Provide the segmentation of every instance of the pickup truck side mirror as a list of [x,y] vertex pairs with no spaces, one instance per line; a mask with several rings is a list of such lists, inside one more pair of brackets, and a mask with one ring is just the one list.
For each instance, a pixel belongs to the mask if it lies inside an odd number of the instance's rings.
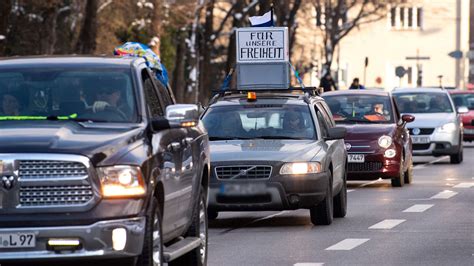
[[329,128],[328,132],[328,136],[324,139],[328,140],[331,140],[344,139],[346,135],[347,129],[343,127],[332,127],[334,128]]
[[177,104],[175,105],[169,105],[166,109],[165,118],[160,118],[152,120],[152,128],[157,131],[160,130],[172,128],[178,128],[193,127],[197,125],[199,121],[199,113],[197,105],[189,104]]

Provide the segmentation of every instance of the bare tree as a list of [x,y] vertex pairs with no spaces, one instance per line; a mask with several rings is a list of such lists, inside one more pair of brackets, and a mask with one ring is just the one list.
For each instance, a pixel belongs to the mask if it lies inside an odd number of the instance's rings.
[[389,5],[395,5],[402,1],[398,0],[387,0],[383,1],[377,0],[312,0],[312,4],[316,10],[316,25],[321,29],[323,36],[325,62],[323,68],[326,70],[330,70],[334,57],[334,53],[341,40],[350,33],[353,29],[362,25],[380,20],[386,16],[388,11]]
[[87,0],[84,23],[82,28],[76,48],[76,52],[83,54],[90,54],[94,52],[96,47],[97,29],[97,20],[98,0]]

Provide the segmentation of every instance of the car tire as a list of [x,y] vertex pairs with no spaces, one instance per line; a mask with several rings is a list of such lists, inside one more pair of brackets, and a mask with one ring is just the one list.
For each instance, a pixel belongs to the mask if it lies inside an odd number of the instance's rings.
[[[151,204],[150,212],[146,215],[146,227],[144,241],[143,245],[142,254],[138,257],[136,265],[139,266],[155,266],[164,264],[163,257],[163,245],[161,219],[160,211],[158,205],[156,198],[154,198]],[[156,237],[156,239],[153,238]]]
[[335,196],[333,200],[334,210],[334,217],[338,218],[342,218],[346,216],[347,210],[347,184],[346,180],[347,170],[346,170],[344,175],[342,188],[341,189],[339,193]]
[[404,174],[404,183],[407,184],[411,184],[413,181],[413,161],[411,160],[408,165],[407,169]]
[[455,155],[450,155],[450,163],[453,164],[460,164],[463,160],[463,146],[461,141],[460,147],[458,153],[454,154]]
[[185,235],[187,237],[197,237],[201,238],[202,243],[199,247],[193,250],[179,258],[168,263],[168,265],[173,266],[185,266],[190,265],[203,266],[207,265],[208,243],[208,226],[207,207],[206,200],[205,189],[201,186],[199,194],[199,203],[198,201],[194,208],[193,215],[191,225]]
[[404,185],[405,177],[405,173],[403,170],[404,160],[402,159],[400,163],[400,167],[399,172],[397,176],[391,178],[391,183],[392,187],[401,187]]
[[219,211],[209,210],[208,209],[207,214],[209,220],[213,220],[217,219],[219,213],[217,212]]
[[333,207],[332,178],[332,174],[329,178],[329,180],[328,185],[326,191],[326,196],[324,200],[316,205],[310,208],[310,214],[311,222],[315,225],[329,225],[332,223],[333,219]]

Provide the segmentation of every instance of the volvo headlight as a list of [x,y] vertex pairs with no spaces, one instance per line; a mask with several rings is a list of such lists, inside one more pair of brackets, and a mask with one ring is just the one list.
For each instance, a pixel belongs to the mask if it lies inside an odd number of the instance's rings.
[[317,173],[321,172],[321,167],[320,163],[316,162],[302,162],[298,163],[285,163],[280,170],[280,174],[283,175],[295,175],[313,173]]
[[139,167],[131,166],[112,166],[110,167],[101,167],[97,169],[102,188],[102,195],[105,197],[120,197],[139,196],[143,196],[146,191],[144,182],[143,177],[141,171]]
[[392,143],[392,138],[390,136],[384,135],[382,136],[378,139],[378,143],[380,147],[385,148],[389,148]]
[[454,132],[456,129],[456,124],[452,122],[448,123],[447,123],[438,128],[438,131],[443,133],[447,133]]

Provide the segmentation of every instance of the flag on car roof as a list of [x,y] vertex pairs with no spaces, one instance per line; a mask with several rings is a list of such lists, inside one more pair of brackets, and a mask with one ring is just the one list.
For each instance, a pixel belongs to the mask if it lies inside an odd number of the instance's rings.
[[122,56],[143,57],[146,61],[148,67],[156,70],[156,78],[166,86],[169,80],[167,71],[165,67],[161,62],[160,58],[146,45],[136,42],[127,42],[120,46],[119,46],[114,49],[114,55]]
[[261,16],[255,16],[249,17],[250,22],[253,28],[254,27],[270,27],[274,26],[273,13],[273,9],[270,10],[263,15]]

